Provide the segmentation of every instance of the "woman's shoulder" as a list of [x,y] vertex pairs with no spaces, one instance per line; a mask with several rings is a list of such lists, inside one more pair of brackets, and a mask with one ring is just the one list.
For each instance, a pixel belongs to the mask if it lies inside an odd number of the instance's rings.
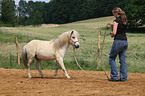
[[118,23],[122,22],[121,21],[121,17],[117,17],[114,21],[116,21]]

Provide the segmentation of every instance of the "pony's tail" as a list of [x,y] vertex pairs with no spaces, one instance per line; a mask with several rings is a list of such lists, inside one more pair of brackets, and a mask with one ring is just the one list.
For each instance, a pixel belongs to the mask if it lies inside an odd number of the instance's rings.
[[27,46],[24,46],[22,52],[22,61],[25,67],[28,68],[28,66],[27,63],[28,65],[27,58],[27,49],[26,51]]

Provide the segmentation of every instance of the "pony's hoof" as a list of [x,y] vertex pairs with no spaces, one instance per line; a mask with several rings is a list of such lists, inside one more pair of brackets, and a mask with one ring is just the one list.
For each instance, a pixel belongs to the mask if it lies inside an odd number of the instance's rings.
[[58,77],[60,76],[55,76],[56,79],[60,78]]
[[68,76],[67,79],[71,79],[72,78]]
[[45,76],[44,76],[40,78],[45,78]]
[[32,78],[32,76],[28,76],[28,78]]
[[45,78],[45,75],[42,75],[41,78]]

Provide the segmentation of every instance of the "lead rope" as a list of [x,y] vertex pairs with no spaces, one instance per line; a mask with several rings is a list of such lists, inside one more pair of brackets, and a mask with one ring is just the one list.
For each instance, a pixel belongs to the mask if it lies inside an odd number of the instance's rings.
[[[97,77],[90,74],[83,69],[79,64],[76,58],[75,53],[75,47],[73,45],[73,50],[74,54],[73,54],[78,67],[86,74],[91,77],[95,78],[96,79],[103,80],[107,80],[104,78],[97,78]],[[108,75],[107,74],[103,63],[102,60],[103,49],[105,40],[107,27],[108,27],[109,23],[105,25],[107,26],[106,27],[103,40],[101,51],[101,63],[103,67],[104,72],[106,77],[109,79]],[[137,59],[139,58],[135,55],[128,49],[129,52]]]
[[[74,54],[73,54],[78,67],[86,74],[90,76],[91,77],[95,78],[96,79],[103,80],[107,80],[104,78],[97,78],[97,77],[90,74],[84,70],[83,69],[79,64],[76,58],[75,53],[75,47],[73,45],[73,50]],[[108,79],[109,79],[108,74],[107,76],[106,71],[103,63],[102,60],[103,48],[105,40],[106,33],[107,27],[109,24],[110,23],[106,24],[106,27],[103,40],[101,51],[101,64],[102,64],[105,75],[107,78]]]
[[73,50],[74,54],[73,54],[78,67],[86,74],[91,77],[95,78],[96,79],[103,80],[107,80],[104,78],[97,78],[97,77],[90,74],[83,69],[79,64],[76,58],[75,53],[75,49],[73,45]]

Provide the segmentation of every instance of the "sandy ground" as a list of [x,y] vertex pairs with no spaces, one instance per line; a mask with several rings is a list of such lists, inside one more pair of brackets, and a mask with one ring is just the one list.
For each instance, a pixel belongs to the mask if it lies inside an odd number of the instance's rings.
[[[46,78],[41,78],[37,70],[31,70],[31,74],[34,78],[27,78],[27,70],[19,69],[0,69],[0,96],[145,96],[145,74],[137,73],[128,73],[128,81],[126,82],[112,82],[105,80],[98,80],[91,77],[90,77],[81,71],[67,70],[71,78],[72,79],[66,79],[61,70],[59,70],[59,78],[55,80],[54,74],[54,70],[43,70],[44,75],[45,73]],[[104,72],[96,71],[86,71],[89,73],[97,77],[98,78],[106,78],[104,74]],[[106,73],[109,74],[109,72]]]

